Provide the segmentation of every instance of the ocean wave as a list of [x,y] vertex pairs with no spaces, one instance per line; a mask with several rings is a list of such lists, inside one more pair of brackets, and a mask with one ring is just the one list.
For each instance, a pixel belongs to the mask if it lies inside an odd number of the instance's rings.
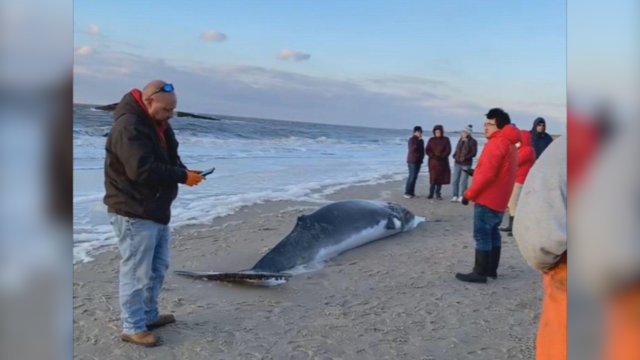
[[[283,187],[278,190],[274,190],[231,195],[204,196],[200,194],[199,198],[191,198],[187,201],[174,205],[171,225],[172,229],[178,229],[185,226],[196,225],[206,225],[218,218],[234,214],[242,208],[270,201],[303,201],[315,203],[328,203],[326,197],[350,186],[374,185],[399,180],[404,177],[404,172],[384,171],[380,170],[374,173],[363,174],[337,180],[310,182]],[[74,264],[92,261],[96,251],[115,244],[115,236],[111,228],[107,225],[87,226],[75,225],[74,230],[73,241]],[[74,200],[74,204],[97,202],[103,198],[101,194],[77,196]],[[75,222],[82,223],[82,219],[76,218]]]

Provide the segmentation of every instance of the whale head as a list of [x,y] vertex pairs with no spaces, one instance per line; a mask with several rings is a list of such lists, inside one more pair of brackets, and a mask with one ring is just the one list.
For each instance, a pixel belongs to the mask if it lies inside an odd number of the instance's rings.
[[425,221],[427,219],[417,217],[410,211],[404,207],[400,205],[395,203],[387,202],[386,205],[388,209],[392,212],[395,217],[401,221],[402,225],[402,231],[409,230],[414,228],[421,222]]

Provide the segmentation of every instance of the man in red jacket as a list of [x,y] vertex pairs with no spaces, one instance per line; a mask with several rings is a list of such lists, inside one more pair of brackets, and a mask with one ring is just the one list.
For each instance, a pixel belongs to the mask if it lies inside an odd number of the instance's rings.
[[512,125],[509,115],[501,109],[493,108],[486,115],[486,120],[484,125],[485,135],[488,140],[483,150],[474,173],[471,187],[465,192],[462,203],[467,206],[470,200],[475,203],[474,214],[474,232],[473,236],[476,242],[475,264],[471,273],[465,274],[459,273],[455,275],[457,279],[466,282],[487,283],[487,276],[496,279],[501,251],[501,237],[499,228],[515,183],[517,168],[517,150],[515,144],[519,142],[521,138],[520,131]]

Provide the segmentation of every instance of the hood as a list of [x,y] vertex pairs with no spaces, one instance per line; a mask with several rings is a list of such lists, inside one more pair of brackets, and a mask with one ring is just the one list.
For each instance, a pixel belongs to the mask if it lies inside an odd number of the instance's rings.
[[142,100],[142,95],[140,91],[136,89],[134,89],[123,96],[121,100],[114,111],[113,117],[115,122],[116,121],[125,114],[129,114],[140,117],[145,117],[149,118],[149,116]]
[[443,138],[444,136],[444,129],[442,125],[436,125],[433,127],[433,131],[432,131],[434,136],[435,136],[435,132],[436,130],[440,130],[442,133]]
[[532,146],[532,137],[530,132],[525,130],[521,130],[521,138],[522,146]]
[[497,138],[505,138],[511,143],[515,145],[517,143],[521,140],[521,131],[513,125],[506,125],[505,127],[493,133],[490,137],[490,139]]
[[157,132],[161,142],[166,148],[166,140],[164,134],[165,131],[169,126],[167,122],[161,122],[153,121],[147,110],[147,109],[142,100],[142,95],[141,91],[137,89],[133,89],[133,90],[123,96],[123,97],[116,108],[113,115],[114,117],[114,121],[116,121],[121,117],[128,114],[132,115],[136,117],[148,119],[149,123]]
[[[534,120],[533,126],[531,130],[532,133],[538,132],[537,131],[536,127],[537,129],[538,124],[543,123],[546,125],[546,122],[544,118],[540,117],[538,117],[538,118]],[[545,131],[546,133],[546,129],[545,127]]]

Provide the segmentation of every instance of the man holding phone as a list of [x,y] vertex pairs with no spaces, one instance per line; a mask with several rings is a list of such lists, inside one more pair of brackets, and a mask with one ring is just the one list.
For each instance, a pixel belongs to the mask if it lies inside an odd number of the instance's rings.
[[121,256],[119,293],[123,328],[122,340],[147,347],[160,345],[160,338],[149,330],[175,322],[175,317],[170,314],[159,315],[157,301],[169,263],[169,253],[171,206],[178,194],[178,184],[185,184],[190,187],[198,185],[205,178],[200,171],[188,170],[178,156],[178,142],[169,123],[177,104],[177,98],[172,84],[157,80],[148,84],[142,91],[135,89],[124,95],[114,112],[114,123],[106,142],[105,177],[106,193],[104,199],[116,235]]

